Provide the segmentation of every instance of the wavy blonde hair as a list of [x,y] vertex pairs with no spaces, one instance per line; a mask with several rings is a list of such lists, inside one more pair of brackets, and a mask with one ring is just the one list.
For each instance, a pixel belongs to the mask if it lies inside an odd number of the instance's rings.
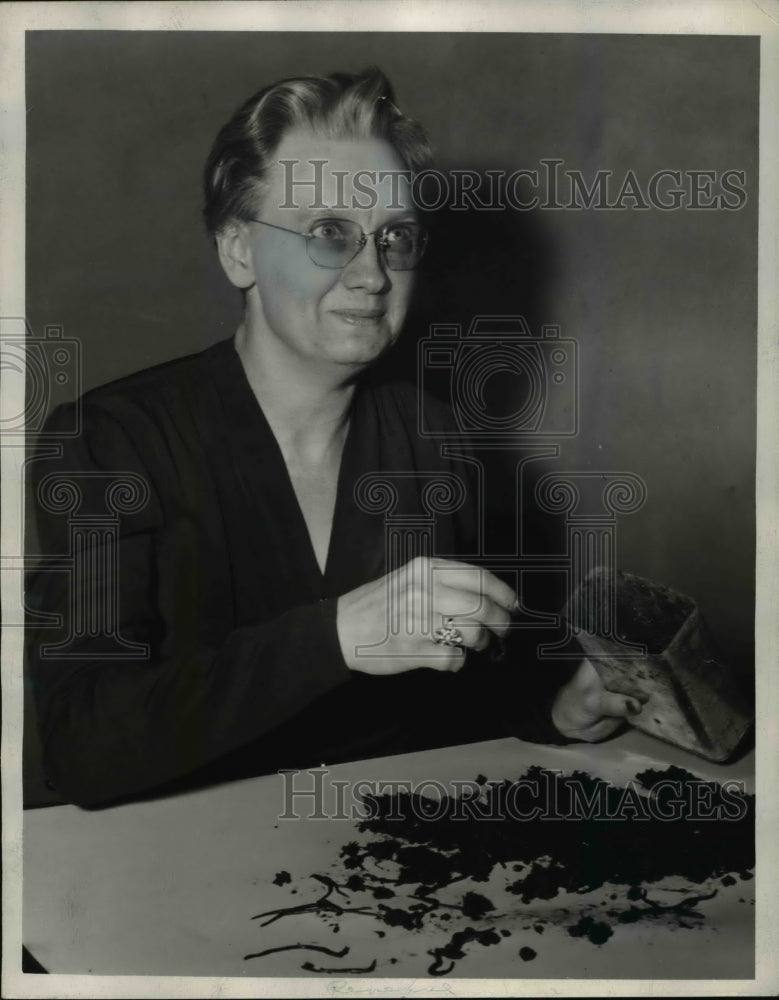
[[209,155],[204,172],[204,220],[212,238],[232,220],[249,220],[256,212],[258,199],[274,154],[287,131],[302,126],[327,138],[345,139],[374,137],[384,139],[393,146],[407,168],[414,174],[431,166],[432,158],[429,140],[421,126],[397,108],[391,83],[379,69],[371,67],[356,74],[334,73],[327,76],[309,76],[285,79],[264,88],[247,100],[219,132]]

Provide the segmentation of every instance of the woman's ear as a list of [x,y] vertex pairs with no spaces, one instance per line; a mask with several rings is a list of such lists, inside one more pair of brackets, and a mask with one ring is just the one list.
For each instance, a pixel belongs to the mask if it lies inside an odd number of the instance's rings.
[[244,223],[236,221],[227,224],[215,237],[220,263],[228,278],[232,284],[241,289],[247,289],[255,283],[255,279],[253,263],[253,255],[248,233],[248,226]]

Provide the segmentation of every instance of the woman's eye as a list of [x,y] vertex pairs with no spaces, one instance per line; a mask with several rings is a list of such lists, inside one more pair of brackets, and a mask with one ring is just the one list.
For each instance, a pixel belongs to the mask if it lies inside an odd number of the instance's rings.
[[408,224],[398,224],[387,228],[385,231],[385,239],[390,243],[409,242],[413,240],[415,231],[415,227]]
[[337,221],[330,220],[317,223],[311,228],[311,234],[318,239],[330,241],[340,241],[348,238],[344,228]]

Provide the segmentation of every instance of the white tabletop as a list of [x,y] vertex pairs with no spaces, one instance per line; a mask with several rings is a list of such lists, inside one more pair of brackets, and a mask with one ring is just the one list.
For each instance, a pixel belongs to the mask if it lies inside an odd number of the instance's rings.
[[[376,779],[405,781],[473,779],[480,773],[491,780],[519,778],[531,764],[566,772],[581,770],[621,785],[642,770],[675,764],[706,779],[744,781],[751,792],[754,755],[728,766],[711,764],[633,730],[598,746],[544,747],[511,739],[347,764],[323,771],[329,819],[310,819],[310,799],[295,800],[302,819],[281,819],[290,779],[275,775],[240,781],[173,797],[93,811],[63,806],[28,811],[24,818],[24,944],[48,971],[66,973],[240,976],[301,976],[304,961],[323,967],[366,967],[376,959],[375,976],[425,977],[432,960],[427,951],[445,945],[458,926],[489,926],[506,933],[495,946],[468,945],[451,975],[460,977],[541,978],[749,978],[754,975],[753,882],[718,883],[716,897],[698,905],[706,918],[687,930],[649,920],[615,926],[612,938],[599,946],[546,918],[564,906],[572,916],[594,912],[591,894],[566,895],[523,905],[520,898],[479,923],[456,914],[458,922],[414,931],[383,925],[367,915],[351,914],[326,922],[316,913],[287,916],[265,926],[251,917],[269,910],[296,906],[322,896],[323,884],[311,876],[326,873],[337,879],[348,878],[338,854],[346,842],[365,840],[352,818],[331,818],[336,805],[333,781]],[[294,943],[314,944],[335,951],[349,947],[342,959],[314,950],[290,950],[247,961],[248,954]],[[495,898],[495,882],[442,891],[440,899],[459,898],[468,887]],[[295,788],[311,787],[312,777],[304,772],[295,778]],[[280,886],[273,881],[280,871],[290,872],[291,881]],[[520,947],[533,947],[533,961],[518,958]],[[543,935],[532,929],[537,921],[544,921]]]

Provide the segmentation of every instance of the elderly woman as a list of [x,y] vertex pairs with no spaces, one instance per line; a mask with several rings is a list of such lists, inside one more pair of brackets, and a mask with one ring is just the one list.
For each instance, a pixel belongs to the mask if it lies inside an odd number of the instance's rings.
[[[49,781],[69,800],[89,805],[203,781],[513,734],[549,741],[602,739],[632,710],[625,697],[605,692],[587,660],[561,688],[513,649],[501,664],[483,652],[507,633],[517,596],[505,582],[452,557],[468,549],[475,499],[436,523],[436,552],[391,564],[383,518],[359,503],[354,486],[366,474],[377,473],[398,485],[401,512],[422,515],[425,476],[446,474],[467,482],[468,466],[442,457],[433,439],[418,435],[416,391],[368,372],[400,336],[427,237],[411,199],[410,177],[429,163],[428,143],[420,128],[398,110],[386,77],[375,71],[284,80],[257,93],[223,126],[205,171],[205,217],[226,276],[243,294],[244,314],[235,336],[206,350],[91,391],[82,399],[83,431],[75,441],[64,438],[61,457],[34,463],[38,485],[53,472],[79,480],[84,511],[102,512],[105,473],[142,477],[149,500],[122,517],[115,562],[105,557],[99,535],[83,540],[79,574],[39,573],[28,596],[35,607],[62,614],[62,630],[39,630],[32,651],[41,736]],[[115,602],[118,637],[83,629],[76,641],[69,611],[109,592]],[[44,504],[38,514],[44,553],[68,551],[67,519]],[[452,422],[444,406],[425,401],[427,418],[446,431]],[[71,426],[68,407],[57,410],[47,430]],[[402,628],[388,628],[388,618],[402,609]]]

